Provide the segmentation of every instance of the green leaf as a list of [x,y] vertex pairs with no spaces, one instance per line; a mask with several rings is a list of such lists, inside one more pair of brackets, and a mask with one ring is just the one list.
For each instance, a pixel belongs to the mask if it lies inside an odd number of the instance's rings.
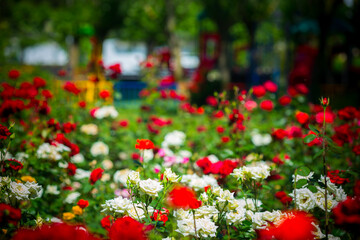
[[268,185],[264,184],[263,186],[262,184],[262,188],[267,190],[271,190],[272,188]]
[[306,179],[301,179],[297,181],[296,182],[296,188],[299,189],[306,185],[308,183]]
[[316,193],[317,192],[317,188],[313,185],[308,185],[307,187],[312,193]]
[[301,167],[296,170],[296,172],[298,175],[306,177],[307,176],[310,174],[310,169],[304,166]]
[[133,160],[133,162],[134,162],[136,166],[143,167],[142,163],[141,162],[137,160]]
[[313,125],[309,124],[308,126],[310,130],[318,134],[320,133],[318,129],[317,131],[317,128]]
[[324,150],[322,149],[316,153],[313,157],[313,159],[316,159],[321,156]]
[[313,141],[316,137],[316,135],[312,134],[309,135],[304,138],[304,142],[306,143],[309,143]]

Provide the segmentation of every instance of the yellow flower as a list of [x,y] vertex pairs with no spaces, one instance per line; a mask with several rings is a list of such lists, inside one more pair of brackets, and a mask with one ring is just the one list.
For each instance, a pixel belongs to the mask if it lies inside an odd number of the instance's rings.
[[73,206],[72,208],[72,212],[76,215],[82,215],[83,213],[83,209],[80,207],[76,205],[77,206]]
[[36,182],[36,179],[30,176],[22,176],[21,179],[22,181],[27,182]]
[[75,219],[75,215],[73,213],[69,212],[65,212],[64,214],[63,212],[63,220],[68,221],[73,219],[74,217]]

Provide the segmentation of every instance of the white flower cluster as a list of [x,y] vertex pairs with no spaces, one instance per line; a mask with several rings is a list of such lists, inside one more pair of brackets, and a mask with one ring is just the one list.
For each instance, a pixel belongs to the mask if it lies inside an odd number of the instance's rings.
[[35,182],[32,182],[28,181],[24,183],[12,181],[7,177],[2,177],[0,181],[0,188],[5,188],[5,201],[9,202],[12,199],[20,201],[23,200],[27,200],[34,199],[38,198],[42,196],[43,190],[42,186]]
[[[212,219],[214,215],[218,213],[216,208],[211,206],[204,206],[195,210],[195,217],[196,229],[197,237],[215,237],[218,226],[217,227]],[[177,227],[176,231],[180,233],[184,236],[195,236],[195,227],[193,217],[191,212],[181,209],[174,212],[174,216],[176,217],[177,223]]]
[[113,119],[117,117],[118,115],[118,113],[114,106],[105,106],[96,110],[94,114],[94,117],[98,119],[103,119],[109,117],[113,118]]
[[272,138],[270,134],[261,134],[257,132],[259,131],[253,131],[251,134],[251,140],[255,146],[265,146],[271,143],[272,142]]
[[[120,196],[116,198],[104,201],[106,202],[100,206],[104,209],[100,211],[103,212],[107,214],[107,215],[111,215],[115,217],[129,216],[136,220],[140,221],[146,217],[146,213],[143,208],[140,204],[133,204],[129,199]],[[154,211],[153,207],[149,206],[147,214],[151,215]]]
[[124,215],[130,210],[132,206],[132,202],[129,200],[120,196],[114,199],[108,200],[106,200],[105,203],[100,206],[104,209],[100,212],[104,212],[108,215],[112,215],[118,217],[120,217]]
[[100,141],[93,143],[93,145],[91,147],[90,152],[94,157],[102,155],[108,155],[109,151],[109,146],[104,143]]
[[162,143],[162,148],[168,148],[171,146],[178,147],[184,144],[184,142],[186,137],[185,133],[177,130],[171,132],[166,134]]
[[43,159],[48,159],[56,161],[57,161],[63,158],[62,157],[61,153],[64,152],[68,152],[72,151],[66,146],[62,144],[55,142],[52,143],[54,144],[44,143],[41,145],[39,147],[37,151],[37,157]]
[[91,123],[89,124],[85,124],[81,126],[80,131],[88,135],[97,135],[98,133],[98,126],[95,124]]
[[208,175],[204,175],[201,177],[200,177],[196,174],[192,174],[190,175],[183,175],[181,181],[181,183],[183,183],[194,189],[196,191],[203,190],[205,186],[218,187],[218,185],[217,180],[213,177]]
[[270,168],[265,162],[261,161],[259,162],[255,162],[251,165],[244,166],[239,168],[235,169],[231,175],[235,176],[238,180],[242,181],[249,180],[251,179],[256,181],[260,181],[267,178],[270,174]]
[[[315,192],[310,191],[307,187],[308,183],[299,189],[294,189],[290,196],[294,198],[297,208],[300,210],[309,211],[317,207],[325,211],[325,189],[318,186],[316,188],[317,191]],[[347,195],[341,186],[337,186],[331,182],[327,176],[327,211],[331,211],[338,203],[346,199]],[[325,179],[322,175],[319,182],[325,183]],[[312,176],[311,172],[308,177],[302,177],[302,179],[310,179]],[[299,176],[297,175],[297,181]],[[295,199],[296,194],[296,201]]]
[[165,178],[170,182],[175,183],[179,182],[180,178],[176,173],[172,172],[171,168],[166,168],[164,172],[164,178]]

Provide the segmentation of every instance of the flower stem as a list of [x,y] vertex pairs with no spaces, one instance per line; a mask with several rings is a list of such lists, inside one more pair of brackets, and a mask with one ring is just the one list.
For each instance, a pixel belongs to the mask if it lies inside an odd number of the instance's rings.
[[196,222],[195,217],[195,210],[192,210],[193,216],[194,225],[195,233],[195,238],[198,239],[197,234]]
[[325,136],[326,127],[326,123],[325,119],[326,115],[326,107],[324,107],[323,127],[322,131],[323,139],[322,145],[323,151],[322,155],[323,163],[323,170],[325,186],[325,237],[326,240],[328,239],[329,228],[328,230],[328,211],[327,192],[327,172],[326,159],[325,155],[326,155]]

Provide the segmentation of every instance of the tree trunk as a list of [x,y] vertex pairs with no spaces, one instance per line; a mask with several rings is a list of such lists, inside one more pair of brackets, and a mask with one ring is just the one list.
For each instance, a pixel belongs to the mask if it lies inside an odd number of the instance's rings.
[[73,40],[71,44],[70,43],[69,56],[69,61],[70,73],[72,77],[73,80],[77,79],[76,78],[77,71],[79,60],[79,47],[78,40],[77,38],[73,38]]
[[172,62],[173,60],[173,70],[175,81],[181,81],[183,78],[183,73],[181,63],[181,51],[179,41],[175,33],[176,20],[175,17],[174,0],[166,0],[166,11],[167,13],[166,28],[168,36],[168,43],[170,51]]
[[103,80],[105,79],[104,74],[102,67],[99,63],[100,60],[102,60],[102,52],[103,38],[99,38],[94,41],[89,64],[89,71],[94,74],[95,74],[98,80]]

